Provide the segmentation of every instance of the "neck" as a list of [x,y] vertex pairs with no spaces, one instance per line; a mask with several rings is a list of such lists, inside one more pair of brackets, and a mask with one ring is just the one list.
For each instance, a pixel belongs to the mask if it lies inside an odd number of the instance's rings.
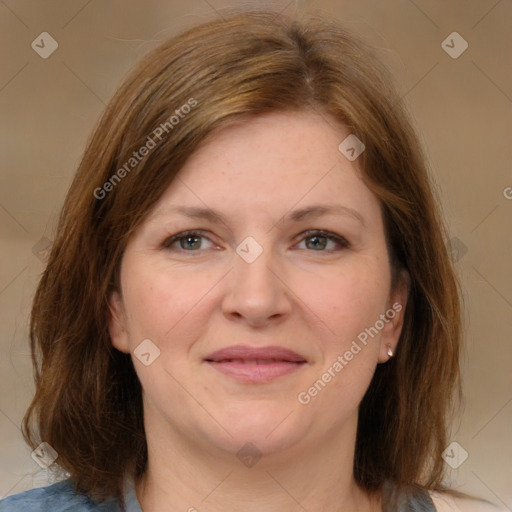
[[138,499],[144,512],[154,512],[164,510],[172,512],[235,511],[242,509],[247,512],[291,512],[300,509],[310,512],[356,512],[367,512],[381,510],[379,496],[372,497],[357,485],[353,477],[353,469],[356,423],[345,426],[343,431],[326,437],[321,443],[309,444],[305,441],[297,444],[282,452],[265,454],[253,465],[247,460],[247,466],[232,453],[221,450],[216,451],[210,446],[198,446],[198,442],[168,435],[159,437],[153,432],[147,432],[148,446],[148,464],[146,473],[135,485]]

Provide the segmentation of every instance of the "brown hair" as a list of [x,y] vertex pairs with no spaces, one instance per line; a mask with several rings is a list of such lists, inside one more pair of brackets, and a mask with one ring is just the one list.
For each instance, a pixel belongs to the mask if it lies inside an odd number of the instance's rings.
[[[460,394],[459,351],[461,332],[459,285],[445,247],[446,233],[429,179],[422,150],[392,80],[370,48],[335,23],[315,16],[302,21],[267,11],[249,11],[205,23],[168,40],[144,57],[117,91],[91,137],[65,201],[48,263],[33,300],[30,336],[37,391],[23,421],[24,437],[33,448],[45,440],[59,453],[57,464],[69,473],[77,489],[100,501],[110,496],[121,497],[124,472],[139,476],[146,470],[147,456],[140,385],[129,355],[113,349],[108,332],[108,300],[111,289],[118,289],[120,263],[127,241],[189,157],[213,130],[264,112],[313,110],[348,127],[367,147],[359,159],[366,184],[380,199],[395,278],[401,268],[408,272],[411,284],[402,332],[396,355],[388,364],[379,365],[360,407],[354,469],[356,481],[370,492],[381,489],[386,480],[402,486],[416,485],[442,490],[443,462],[441,455],[447,444],[447,425],[456,393]],[[156,145],[136,164],[129,159],[151,139]],[[165,136],[156,142],[156,128],[165,127]]]

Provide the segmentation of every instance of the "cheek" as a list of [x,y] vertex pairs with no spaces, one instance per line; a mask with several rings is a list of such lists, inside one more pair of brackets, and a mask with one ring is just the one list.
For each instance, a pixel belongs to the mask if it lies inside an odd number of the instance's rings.
[[366,328],[375,323],[381,313],[384,313],[387,297],[389,276],[385,269],[377,265],[362,264],[347,267],[323,279],[315,285],[309,282],[304,282],[305,303],[309,305],[326,325],[330,328],[330,332],[335,339],[345,342]]
[[148,338],[154,340],[162,349],[171,339],[174,344],[187,344],[189,338],[193,339],[195,333],[203,323],[196,320],[198,316],[204,315],[204,306],[208,304],[208,297],[219,277],[210,272],[184,272],[153,260],[151,264],[146,264],[133,258],[127,261],[124,271],[126,278],[122,284],[124,300],[127,306],[128,318],[128,328],[131,339],[132,345],[136,345],[142,339]]
[[[123,294],[128,315],[128,329],[132,338],[153,338],[160,339],[165,330],[169,330],[176,321],[176,317],[181,314],[181,310],[186,308],[186,299],[180,293],[180,286],[166,274],[148,266],[136,265],[129,261],[124,269],[126,278],[122,284]],[[171,309],[168,304],[174,304]]]
[[336,334],[316,337],[322,354],[318,371],[307,387],[301,390],[310,396],[312,409],[317,421],[334,429],[339,428],[340,423],[356,410],[370,384],[378,361],[379,349],[378,336],[369,335],[367,329],[374,326],[380,315],[385,312],[388,288],[388,275],[385,268],[374,265],[352,266],[331,279],[325,279],[324,286],[309,299],[315,302],[315,310],[321,314],[322,320]]

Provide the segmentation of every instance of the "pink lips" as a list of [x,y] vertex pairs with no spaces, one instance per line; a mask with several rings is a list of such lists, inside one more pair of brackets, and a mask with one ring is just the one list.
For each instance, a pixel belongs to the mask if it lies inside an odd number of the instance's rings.
[[278,377],[294,372],[303,366],[307,362],[304,357],[290,350],[275,346],[256,348],[240,345],[236,345],[222,349],[211,354],[206,357],[205,361],[217,370],[223,373],[243,382],[261,383],[270,381]]

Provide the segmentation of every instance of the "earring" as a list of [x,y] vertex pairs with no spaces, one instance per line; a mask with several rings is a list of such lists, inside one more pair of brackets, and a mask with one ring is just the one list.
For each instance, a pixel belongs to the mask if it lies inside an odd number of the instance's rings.
[[388,347],[387,350],[387,354],[390,358],[393,357],[393,352],[390,344],[388,344],[387,347]]

